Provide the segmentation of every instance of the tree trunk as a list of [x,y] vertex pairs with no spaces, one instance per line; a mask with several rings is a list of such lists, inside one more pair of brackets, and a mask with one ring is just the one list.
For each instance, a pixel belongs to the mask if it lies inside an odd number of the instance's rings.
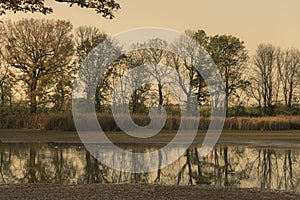
[[65,103],[65,97],[66,93],[65,95],[65,89],[63,84],[61,81],[61,92],[60,96],[61,98],[59,104],[58,110],[59,112],[62,111],[63,108]]
[[160,110],[158,110],[160,114],[161,112],[161,108],[163,104],[163,97],[162,86],[159,82],[158,86],[159,98],[159,105],[158,109]]
[[34,79],[30,87],[30,113],[32,114],[36,114],[37,110],[37,96],[36,92],[37,86],[37,79]]
[[229,165],[228,158],[228,147],[224,147],[224,163],[225,167],[224,165],[225,177],[225,186],[228,186],[229,185],[228,176]]
[[289,94],[287,108],[288,106],[289,111],[291,111],[292,105],[293,91],[293,86],[291,83],[290,88]]
[[135,113],[137,112],[137,90],[135,90],[133,94],[132,103],[132,112]]
[[99,86],[97,86],[95,94],[95,108],[96,112],[100,112],[101,108],[100,104],[100,100],[99,96],[100,94],[100,90]]
[[37,170],[36,169],[36,161],[35,163],[36,155],[36,149],[34,148],[30,148],[29,164],[29,178],[28,182],[31,183],[37,183],[37,179],[36,174]]
[[193,185],[193,181],[192,177],[193,178],[192,168],[191,157],[189,148],[186,152],[187,161],[188,167],[189,181],[188,183],[191,185]]
[[3,118],[4,112],[5,101],[5,97],[3,85],[1,85],[1,104],[0,113],[0,117]]
[[187,97],[187,106],[186,104],[187,113],[190,113],[191,101],[190,103],[191,99],[191,94],[188,94]]

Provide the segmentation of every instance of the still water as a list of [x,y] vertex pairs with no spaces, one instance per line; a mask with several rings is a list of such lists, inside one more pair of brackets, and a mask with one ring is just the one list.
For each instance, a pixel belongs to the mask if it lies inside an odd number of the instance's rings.
[[[199,157],[199,148],[191,148],[182,156],[176,161],[161,170],[145,173],[126,173],[115,170],[104,165],[91,156],[82,144],[56,144],[52,143],[44,144],[26,144],[0,143],[0,183],[46,183],[69,184],[104,183],[153,183],[171,185],[203,184],[217,186],[252,188],[264,188],[282,190],[293,192],[300,192],[300,149],[273,149],[253,147],[237,146],[218,146],[205,157]],[[120,157],[112,152],[107,154],[107,158],[112,162],[120,162]],[[144,148],[143,151],[153,151],[153,148]],[[134,149],[126,146],[122,147],[131,151]]]

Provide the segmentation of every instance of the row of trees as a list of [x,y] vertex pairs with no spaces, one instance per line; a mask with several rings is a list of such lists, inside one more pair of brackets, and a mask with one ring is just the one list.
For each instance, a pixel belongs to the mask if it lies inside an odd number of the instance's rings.
[[[230,108],[235,107],[257,107],[260,115],[275,115],[277,107],[284,106],[286,112],[290,113],[297,105],[298,101],[300,53],[297,49],[284,50],[273,46],[263,44],[259,45],[254,57],[250,58],[243,41],[236,37],[228,35],[221,35],[209,36],[202,30],[185,32],[189,36],[195,40],[190,41],[187,37],[181,37],[176,42],[169,44],[163,40],[156,38],[141,44],[134,44],[132,50],[121,56],[106,69],[97,83],[95,94],[91,95],[97,111],[104,112],[109,104],[113,102],[121,103],[117,97],[112,95],[112,90],[126,73],[138,66],[145,65],[149,66],[147,72],[132,71],[128,77],[126,83],[137,88],[128,99],[131,111],[135,113],[147,112],[149,107],[154,104],[168,105],[176,104],[176,94],[170,92],[166,87],[174,81],[178,82],[185,96],[186,106],[186,111],[189,112],[195,109],[190,102],[194,93],[199,105],[209,105],[209,93],[205,82],[198,69],[197,62],[201,59],[195,51],[183,52],[187,56],[183,58],[173,53],[162,50],[168,47],[176,52],[181,51],[183,46],[188,47],[195,41],[201,45],[211,57],[217,66],[223,79],[226,96],[226,106]],[[106,34],[94,27],[80,27],[74,31],[71,22],[60,20],[24,19],[16,22],[8,21],[0,25],[1,63],[0,80],[1,114],[16,112],[17,107],[21,106],[22,110],[28,107],[30,114],[45,110],[60,112],[70,110],[72,90],[77,70],[91,51],[106,39],[111,43],[111,48],[106,50],[121,52],[121,47]],[[87,84],[90,76],[99,76],[99,72],[94,67],[83,73]],[[177,72],[172,78],[167,79],[172,67]],[[161,71],[160,65],[166,65],[171,67]],[[150,78],[154,79],[158,84],[148,84]],[[119,95],[123,92],[121,88]],[[102,58],[103,62],[107,58]]]
[[281,105],[285,106],[287,113],[291,113],[295,105],[298,105],[299,97],[300,64],[300,51],[294,48],[285,50],[282,49],[269,44],[262,44],[258,46],[253,62],[252,72],[250,75],[251,85],[250,89],[252,96],[257,101],[259,108],[260,114],[267,115],[274,115],[276,106]]

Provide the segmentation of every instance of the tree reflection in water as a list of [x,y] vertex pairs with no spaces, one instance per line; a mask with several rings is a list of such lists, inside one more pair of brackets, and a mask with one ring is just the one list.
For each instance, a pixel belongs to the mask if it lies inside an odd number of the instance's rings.
[[[0,143],[0,183],[48,183],[71,184],[102,183],[155,183],[172,185],[177,184],[185,185],[190,184],[203,184],[219,186],[278,189],[287,191],[300,192],[300,161],[299,150],[295,149],[272,149],[254,148],[239,146],[218,146],[206,157],[200,157],[199,152],[199,148],[190,148],[180,159],[168,166],[153,172],[141,173],[127,173],[115,170],[104,165],[96,159],[80,144],[13,144]],[[126,155],[120,155],[107,149],[108,153],[106,159],[110,159],[114,162],[122,162],[122,165],[126,166]],[[136,164],[131,166],[133,169],[147,163],[147,158],[142,158],[132,157]],[[169,157],[161,149],[158,153],[158,158]],[[141,150],[132,147],[122,147],[133,152]],[[149,148],[142,151],[153,151],[153,148]],[[175,147],[173,153],[180,152]],[[157,167],[159,168],[162,163],[159,161]]]

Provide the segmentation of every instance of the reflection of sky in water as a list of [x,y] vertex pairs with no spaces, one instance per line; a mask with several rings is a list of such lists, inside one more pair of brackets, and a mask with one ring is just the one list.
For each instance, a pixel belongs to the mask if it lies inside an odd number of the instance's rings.
[[[86,151],[82,145],[58,144],[2,144],[0,146],[0,183],[25,183],[29,182],[44,183],[76,184],[91,183],[157,183],[170,185],[183,184],[181,185],[194,184],[206,184],[220,186],[224,186],[254,188],[266,188],[300,192],[300,161],[299,150],[273,149],[263,149],[249,148],[240,146],[216,147],[207,157],[203,158],[199,157],[196,153],[199,149],[192,148],[183,156],[178,160],[170,165],[160,170],[149,173],[133,174],[120,172],[107,167],[96,160]],[[116,162],[123,158],[125,166],[127,158],[111,151],[107,148],[103,148],[106,150],[106,159]],[[163,151],[161,157],[167,158],[178,154],[180,148],[174,148],[171,155],[165,155]],[[151,158],[146,158],[143,160],[139,160],[135,167],[151,162]],[[129,147],[122,147],[131,151],[144,151],[146,150],[136,149]],[[152,151],[156,149],[149,147],[146,151]]]

